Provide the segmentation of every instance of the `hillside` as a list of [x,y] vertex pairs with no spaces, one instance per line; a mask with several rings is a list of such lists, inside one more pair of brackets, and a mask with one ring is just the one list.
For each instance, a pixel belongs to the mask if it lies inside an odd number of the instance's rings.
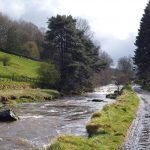
[[[2,99],[6,101],[11,107],[12,104],[12,106],[16,103],[33,102],[37,102],[41,101],[50,100],[59,96],[59,92],[55,91],[57,90],[45,89],[41,89],[37,84],[36,87],[33,80],[38,77],[37,69],[38,69],[41,63],[41,62],[28,59],[24,57],[18,56],[15,55],[2,52],[0,52],[0,58],[9,57],[10,59],[10,61],[8,65],[7,66],[3,66],[3,62],[1,60],[0,63],[0,98],[1,96],[0,103],[0,109],[3,105],[2,104]],[[28,76],[28,81],[27,79]],[[23,78],[24,76],[24,80]]]
[[12,76],[23,76],[32,78],[36,78],[38,76],[37,71],[38,68],[41,62],[36,61],[29,59],[23,57],[10,54],[2,52],[0,52],[0,57],[6,56],[10,57],[10,64],[7,66],[3,66],[2,62],[0,62],[0,75],[9,76],[7,75]]

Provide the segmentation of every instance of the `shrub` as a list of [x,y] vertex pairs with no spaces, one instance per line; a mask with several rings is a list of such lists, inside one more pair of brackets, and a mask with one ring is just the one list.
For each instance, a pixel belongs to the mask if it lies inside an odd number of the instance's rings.
[[10,64],[10,60],[12,59],[8,56],[2,56],[1,55],[0,60],[3,64],[3,66],[9,66]]
[[39,68],[38,70],[39,78],[40,76],[40,81],[43,83],[52,84],[56,83],[59,79],[60,77],[59,73],[56,69],[54,65],[46,63],[42,63]]
[[30,41],[26,43],[23,47],[25,55],[28,56],[32,58],[39,58],[40,57],[39,50],[37,45],[34,41]]

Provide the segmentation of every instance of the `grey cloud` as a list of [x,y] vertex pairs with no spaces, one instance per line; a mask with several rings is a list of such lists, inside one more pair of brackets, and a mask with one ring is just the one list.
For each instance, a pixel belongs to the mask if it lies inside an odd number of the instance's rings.
[[49,13],[45,14],[47,13],[41,13],[41,11],[35,10],[33,11],[32,9],[28,9],[24,15],[22,15],[21,19],[31,22],[35,24],[39,27],[45,27],[46,28],[47,27],[47,23],[48,19],[49,18],[54,15],[50,10]]
[[[46,23],[51,16],[56,15],[57,11],[58,6],[59,8],[60,2],[61,0],[16,0],[0,0],[0,8],[2,12],[3,13],[7,14],[7,15],[17,19],[20,19],[32,22],[40,27],[47,27],[47,23]],[[116,63],[117,59],[123,56],[133,55],[134,53],[135,48],[134,44],[135,40],[135,34],[130,34],[128,38],[126,40],[122,40],[115,38],[110,35],[101,35],[101,33],[99,30],[96,36],[95,36],[97,40],[101,43],[102,50],[104,50],[109,53]],[[14,13],[13,13],[12,9],[15,9]],[[90,20],[90,16],[88,16],[88,20]],[[16,17],[15,15],[16,13]]]
[[49,1],[48,0],[38,1],[38,3],[34,3],[36,2],[34,0],[30,0],[32,1],[32,5],[29,1],[27,3],[26,1],[25,12],[23,16],[22,14],[22,19],[25,20],[32,22],[38,26],[41,27],[47,27],[47,23],[48,19],[49,18],[54,15],[54,12],[52,8],[55,8],[58,4],[59,3],[53,0]]
[[59,3],[53,0],[49,1],[50,0],[37,1],[33,0],[27,1],[29,0],[15,0],[9,1],[11,0],[6,0],[4,1],[0,0],[0,4],[2,4],[1,8],[0,6],[2,13],[3,13],[13,18],[14,19],[20,19],[31,22],[39,26],[40,27],[47,27],[47,25],[46,23],[49,17],[52,17],[50,16],[54,15],[52,7],[53,8],[55,8],[58,4]]
[[135,55],[134,54],[135,46],[134,46],[136,35],[134,34],[130,34],[128,38],[124,40],[117,39],[113,37],[109,36],[101,37],[97,37],[99,40],[100,41],[102,50],[106,51],[114,60],[114,63],[116,63],[120,57],[132,55],[131,56]]

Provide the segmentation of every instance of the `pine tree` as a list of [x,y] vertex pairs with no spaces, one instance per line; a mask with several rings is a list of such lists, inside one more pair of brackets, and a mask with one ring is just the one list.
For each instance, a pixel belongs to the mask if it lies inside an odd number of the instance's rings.
[[76,24],[76,20],[71,16],[62,16],[58,15],[55,17],[53,17],[49,19],[48,24],[49,22],[48,29],[48,30],[46,34],[47,44],[49,48],[49,52],[47,53],[51,53],[50,58],[53,63],[58,67],[61,75],[60,83],[59,86],[61,91],[63,91],[73,93],[79,93],[85,91],[86,91],[92,88],[92,75],[94,71],[99,71],[101,67],[101,65],[99,59],[99,47],[95,46],[92,41],[86,36],[84,34],[81,30],[77,29]]
[[76,27],[76,20],[71,17],[73,16],[62,16],[58,15],[55,17],[50,18],[48,23],[49,23],[48,27],[49,29],[47,32],[46,37],[47,41],[50,46],[51,50],[51,59],[55,65],[59,68],[61,76],[60,85],[60,90],[65,91],[80,91],[83,86],[84,86],[80,80],[79,78],[82,78],[81,74],[81,67],[83,70],[82,58],[83,60],[83,46],[80,39],[78,37]]
[[150,0],[146,7],[144,11],[144,14],[141,20],[140,27],[138,34],[137,38],[136,36],[136,41],[135,43],[136,47],[137,47],[135,51],[134,62],[137,67],[137,76],[138,74],[139,78],[144,79],[150,79]]

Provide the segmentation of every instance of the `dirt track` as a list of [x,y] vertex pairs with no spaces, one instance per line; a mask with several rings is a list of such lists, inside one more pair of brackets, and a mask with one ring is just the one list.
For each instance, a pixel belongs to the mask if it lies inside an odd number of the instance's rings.
[[132,124],[129,130],[127,138],[123,146],[124,147],[120,149],[123,150],[150,150],[150,92],[145,91],[140,88],[140,87],[136,85],[134,86],[133,87],[134,91],[136,92],[140,99],[140,104],[139,109],[137,113],[137,115]]

